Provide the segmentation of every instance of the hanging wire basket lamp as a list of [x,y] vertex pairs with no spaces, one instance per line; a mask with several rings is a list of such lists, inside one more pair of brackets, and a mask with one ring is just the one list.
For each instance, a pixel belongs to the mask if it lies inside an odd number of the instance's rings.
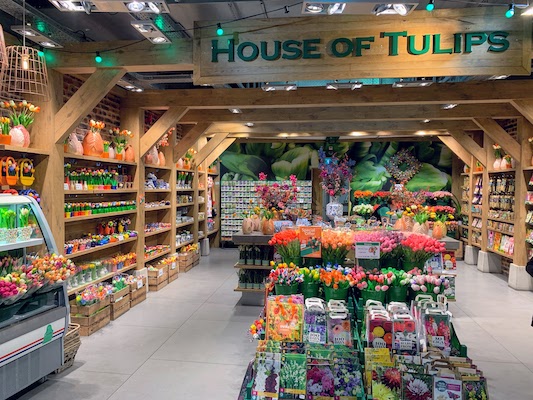
[[4,76],[4,91],[17,97],[24,97],[21,95],[33,95],[43,97],[45,101],[49,99],[48,76],[44,55],[40,55],[38,50],[31,47],[23,46],[7,46],[7,67]]
[[1,96],[2,90],[4,86],[4,81],[5,73],[7,66],[7,54],[5,41],[3,31],[2,25],[0,25],[0,98]]

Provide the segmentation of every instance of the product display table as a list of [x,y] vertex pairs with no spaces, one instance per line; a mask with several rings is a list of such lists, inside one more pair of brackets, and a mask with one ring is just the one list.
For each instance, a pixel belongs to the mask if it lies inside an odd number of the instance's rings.
[[268,241],[272,238],[272,235],[265,235],[260,232],[254,232],[250,234],[243,234],[242,230],[237,233],[232,235],[232,240],[234,244],[239,245],[268,245]]

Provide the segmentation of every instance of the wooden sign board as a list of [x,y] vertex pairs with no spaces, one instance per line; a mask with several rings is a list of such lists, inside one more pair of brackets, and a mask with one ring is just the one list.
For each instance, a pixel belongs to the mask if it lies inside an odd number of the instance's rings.
[[529,75],[531,71],[531,21],[526,18],[504,18],[506,7],[480,7],[463,9],[443,9],[432,12],[416,11],[407,16],[332,16],[247,20],[223,23],[224,35],[216,36],[216,22],[203,22],[207,28],[200,29],[200,25],[196,24],[194,43],[194,84],[207,84],[307,80],[323,80],[369,78],[393,78],[482,75]]

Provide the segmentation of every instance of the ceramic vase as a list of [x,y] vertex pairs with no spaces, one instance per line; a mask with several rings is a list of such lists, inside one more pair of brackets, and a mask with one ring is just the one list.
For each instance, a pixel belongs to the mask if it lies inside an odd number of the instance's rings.
[[248,234],[252,233],[253,229],[253,227],[252,220],[249,218],[244,218],[242,224],[242,228],[243,234]]
[[254,215],[251,217],[252,223],[252,230],[257,232],[261,231],[261,221],[259,217],[260,216]]
[[433,226],[433,229],[432,234],[433,238],[439,240],[443,238],[447,233],[447,228],[445,223],[440,221],[436,221]]
[[415,221],[412,231],[414,233],[427,235],[429,231],[429,228],[427,222],[421,224]]
[[99,132],[95,131],[88,131],[82,142],[84,155],[91,156],[100,157],[104,151],[103,140]]
[[21,125],[17,125],[12,128],[9,133],[11,137],[11,145],[21,147],[29,147],[30,143],[30,135],[28,131],[25,127]]
[[341,217],[343,214],[343,206],[338,200],[338,196],[332,196],[331,200],[326,206],[326,214],[330,220],[334,220],[336,216],[337,217]]
[[496,170],[500,170],[502,162],[504,162],[502,158],[498,158],[494,161],[493,165],[493,169]]
[[263,218],[261,226],[261,230],[264,235],[273,235],[274,233],[274,221],[271,219],[269,219]]

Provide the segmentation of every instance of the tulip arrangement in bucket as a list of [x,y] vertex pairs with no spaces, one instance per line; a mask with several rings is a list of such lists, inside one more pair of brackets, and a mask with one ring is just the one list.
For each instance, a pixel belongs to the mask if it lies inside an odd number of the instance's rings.
[[361,292],[364,305],[369,300],[376,300],[385,303],[386,293],[389,289],[392,282],[392,275],[390,278],[387,274],[379,273],[366,273],[362,268],[358,267],[357,271],[354,276],[356,280],[356,286]]
[[407,290],[413,276],[413,275],[405,271],[392,268],[385,268],[387,269],[382,269],[382,273],[387,276],[387,282],[389,286],[388,295],[388,301],[390,302],[394,301],[399,302],[406,302],[407,298]]
[[268,243],[270,246],[274,246],[276,250],[282,258],[284,262],[289,263],[293,263],[298,266],[301,265],[301,258],[300,247],[299,234],[297,230],[289,229],[274,234],[272,238]]
[[270,291],[274,287],[277,295],[295,294],[299,293],[299,285],[304,281],[303,275],[298,268],[293,268],[279,267],[270,271],[268,278],[269,288]]
[[409,271],[416,267],[418,268],[422,268],[425,262],[436,254],[441,253],[445,250],[445,244],[425,235],[417,234],[414,233],[407,236],[401,242],[403,253],[403,262],[404,270]]
[[347,230],[336,230],[328,229],[322,231],[322,236],[321,240],[322,244],[322,258],[324,266],[331,265],[340,265],[344,264],[348,252],[353,248],[354,240],[354,232]]
[[[404,239],[404,235],[400,232],[394,231],[361,231],[355,233],[354,242],[380,242],[380,263],[382,267],[397,267],[398,261],[401,257],[402,249],[399,243]],[[359,260],[361,266],[365,267],[364,263],[372,260]]]
[[348,289],[356,284],[351,268],[345,268],[341,266],[335,266],[333,267],[328,267],[320,269],[320,280],[324,287],[325,297],[326,301],[332,300],[346,300],[348,295]]
[[410,281],[411,288],[415,293],[415,295],[420,294],[430,294],[436,301],[438,294],[443,294],[445,290],[449,287],[449,280],[443,277],[438,276],[434,275],[426,275],[420,274],[412,277]]
[[300,271],[303,275],[302,292],[304,298],[317,297],[319,293],[320,279],[320,267],[318,266],[316,267],[309,267],[301,268]]

